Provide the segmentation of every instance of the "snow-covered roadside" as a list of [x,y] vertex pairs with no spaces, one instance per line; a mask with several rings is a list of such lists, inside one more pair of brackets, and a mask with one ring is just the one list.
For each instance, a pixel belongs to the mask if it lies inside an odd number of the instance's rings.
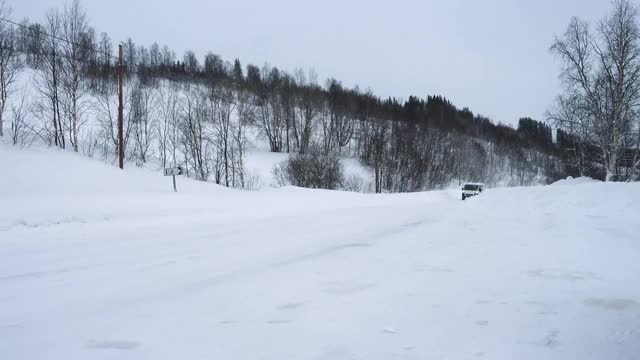
[[172,192],[170,179],[150,170],[130,168],[125,171],[64,151],[0,147],[0,162],[5,170],[0,178],[0,351],[6,359],[390,359],[471,359],[634,359],[640,352],[640,287],[635,284],[640,270],[637,219],[640,209],[640,184],[563,183],[550,186],[492,189],[463,203],[456,190],[409,194],[366,194],[286,188],[253,192],[239,191],[180,178],[178,194]]

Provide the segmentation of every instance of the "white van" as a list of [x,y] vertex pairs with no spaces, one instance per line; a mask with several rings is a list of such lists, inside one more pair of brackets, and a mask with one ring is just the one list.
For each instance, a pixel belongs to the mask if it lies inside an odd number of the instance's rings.
[[469,197],[478,195],[482,192],[484,188],[484,184],[482,183],[465,183],[463,187],[462,188],[462,200],[464,200]]

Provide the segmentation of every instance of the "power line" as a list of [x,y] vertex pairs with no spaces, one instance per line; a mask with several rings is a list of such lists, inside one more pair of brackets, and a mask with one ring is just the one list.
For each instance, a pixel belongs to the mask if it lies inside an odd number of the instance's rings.
[[[148,76],[160,78],[176,83],[190,90],[192,86],[196,86],[198,85],[188,81],[175,78],[170,75],[151,68],[141,68],[142,64],[137,64],[132,66],[128,66],[131,72],[138,75],[140,77],[142,73],[147,72]],[[37,55],[45,57],[51,56],[51,53],[40,51],[21,50],[14,48],[0,46],[0,51],[7,50],[12,50],[27,55]],[[96,65],[98,66],[105,65],[107,64],[99,62],[95,63],[84,60],[72,58],[63,54],[57,53],[54,57],[75,60],[88,65]],[[221,100],[233,103],[235,104],[235,101],[231,101],[228,99],[217,95],[213,93],[209,93],[208,96]],[[111,75],[117,75],[117,66],[110,66]],[[102,73],[97,75],[103,75]]]
[[[51,57],[53,53],[51,52],[47,52],[39,50],[38,51],[26,50],[21,50],[15,47],[10,47],[0,46],[0,51],[6,51],[11,50],[22,54],[29,55],[35,55],[45,57]],[[75,58],[60,52],[56,52],[55,55],[56,58],[65,59],[71,60],[90,65],[102,65],[105,63],[100,63],[98,62],[94,63],[90,61],[84,60],[79,58]]]
[[41,30],[24,25],[2,17],[0,17],[0,21],[3,21],[12,25],[20,27],[29,31],[37,33],[42,35],[47,36],[60,41],[65,42],[84,49],[93,52],[104,55],[113,59],[118,60],[118,57],[94,48],[78,43],[69,40],[46,32]]
[[[34,33],[37,33],[60,41],[65,42],[84,49],[99,54],[104,55],[114,60],[119,61],[118,57],[100,50],[78,43],[69,40],[29,26],[15,22],[6,18],[0,17],[0,20],[15,26],[20,27]],[[145,68],[142,70],[148,72],[158,77],[160,77],[172,82],[182,85],[190,89],[193,84],[190,82],[186,82],[172,77],[164,73],[149,68]],[[137,71],[139,76],[141,64],[129,64],[125,62],[124,66],[128,68],[133,72]],[[18,51],[26,54],[33,54],[37,55],[48,56],[49,54],[44,51],[34,51],[24,50],[22,51]],[[79,59],[75,59],[63,54],[56,54],[56,56],[74,60],[78,60],[84,63],[90,63]],[[209,94],[209,96],[226,101],[230,101],[215,94]]]

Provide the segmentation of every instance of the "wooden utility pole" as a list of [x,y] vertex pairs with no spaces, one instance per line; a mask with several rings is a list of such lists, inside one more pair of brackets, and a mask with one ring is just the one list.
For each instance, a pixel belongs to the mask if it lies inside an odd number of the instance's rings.
[[119,45],[119,93],[118,122],[118,133],[119,155],[119,167],[123,170],[124,162],[124,148],[123,125],[123,81],[124,76],[123,55],[123,49],[122,45]]

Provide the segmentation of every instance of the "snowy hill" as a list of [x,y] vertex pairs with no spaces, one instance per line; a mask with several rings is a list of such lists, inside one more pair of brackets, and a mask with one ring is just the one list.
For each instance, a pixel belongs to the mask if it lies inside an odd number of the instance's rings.
[[409,194],[381,195],[285,188],[256,192],[245,192],[178,178],[178,194],[172,192],[170,179],[144,169],[118,169],[70,152],[37,149],[19,150],[0,145],[0,158],[3,168],[0,185],[0,354],[7,359],[534,359],[636,359],[640,351],[640,260],[637,222],[640,211],[640,184],[590,182],[579,178],[544,187],[489,189],[485,194],[462,202],[457,190]]

